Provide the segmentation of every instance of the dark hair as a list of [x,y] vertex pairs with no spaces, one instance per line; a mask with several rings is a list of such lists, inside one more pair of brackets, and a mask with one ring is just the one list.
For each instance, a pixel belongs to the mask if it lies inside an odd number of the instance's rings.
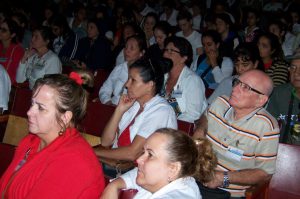
[[164,82],[164,73],[169,71],[172,65],[172,61],[171,60],[162,58],[162,60],[152,60],[144,57],[136,61],[131,65],[130,64],[129,69],[135,68],[140,70],[139,71],[140,75],[144,83],[146,83],[152,81],[155,83],[155,91],[154,95],[160,93]]
[[256,18],[260,18],[260,12],[258,12],[258,10],[254,8],[250,7],[247,9],[247,15],[246,15],[247,17],[249,13],[253,13],[256,17]]
[[66,127],[62,120],[60,119],[60,115],[68,111],[72,112],[73,116],[70,122],[75,126],[82,120],[86,113],[87,101],[87,92],[79,85],[73,80],[66,76],[61,74],[51,74],[49,75],[45,75],[44,77],[37,80],[33,88],[33,96],[37,95],[37,94],[42,86],[46,85],[55,90],[57,95],[56,99],[56,106],[57,112],[56,116],[57,122],[61,125],[62,129],[66,129]]
[[178,20],[176,21],[184,20],[184,19],[188,21],[191,21],[192,20],[192,16],[190,12],[186,10],[183,10],[179,12],[176,19]]
[[22,13],[18,12],[15,13],[11,16],[13,17],[11,18],[16,17],[18,21],[17,24],[19,21],[19,25],[24,24],[24,27],[25,29],[28,28],[28,19],[26,15]]
[[203,38],[205,37],[209,37],[215,42],[213,43],[220,44],[222,43],[222,39],[220,34],[215,30],[208,30],[204,32],[203,32],[202,36],[202,40],[203,42]]
[[263,37],[267,38],[269,41],[269,43],[271,47],[271,51],[275,51],[271,54],[271,58],[274,60],[278,59],[281,60],[285,57],[284,56],[283,51],[281,45],[277,36],[272,33],[268,32],[261,34],[258,39],[258,41]]
[[51,22],[51,26],[55,26],[59,27],[62,34],[62,37],[65,39],[71,34],[73,33],[67,21],[66,17],[62,16],[63,15],[59,15],[54,18],[53,19]]
[[14,36],[11,41],[16,44],[17,43],[22,41],[23,37],[22,31],[20,26],[13,20],[9,18],[7,18],[2,22],[7,24],[9,30],[8,30],[12,36],[12,34],[15,34],[15,38]]
[[175,47],[179,49],[181,57],[182,56],[187,56],[185,63],[189,67],[193,60],[193,52],[191,44],[190,45],[189,41],[182,37],[172,36],[167,38],[166,38],[164,42],[164,46],[166,46],[170,43],[173,43]]
[[47,41],[48,39],[49,43],[47,44],[47,48],[49,49],[52,49],[52,47],[54,36],[50,27],[42,26],[40,26],[36,28],[35,29],[33,32],[37,32],[36,31],[40,33],[44,41]]
[[[278,20],[271,20],[268,25],[268,32],[271,25],[275,25],[279,27],[277,28],[279,28],[282,33],[282,31],[286,32],[287,31],[287,27],[282,21]],[[284,38],[284,35],[283,36]]]
[[179,130],[176,130],[168,128],[164,128],[158,129],[155,133],[163,134],[169,137],[167,145],[165,149],[166,149],[169,155],[169,161],[174,162],[179,162],[181,165],[181,169],[179,177],[193,176],[198,180],[203,183],[209,182],[213,177],[215,168],[217,164],[217,159],[214,153],[210,142],[205,138],[201,138],[195,141],[184,132]]
[[95,18],[91,18],[93,19],[88,20],[88,24],[95,24],[96,28],[97,27],[99,34],[99,35],[104,36],[108,29],[108,27],[105,21],[100,19]]
[[225,13],[219,13],[221,14],[216,14],[215,19],[219,19],[223,21],[227,24],[228,24],[231,29],[232,24],[233,25],[229,15]]
[[128,40],[133,39],[137,41],[139,49],[141,50],[139,51],[146,51],[147,47],[147,44],[144,36],[142,35],[133,35],[131,36],[126,39],[126,44]]
[[233,58],[234,63],[240,57],[241,57],[243,61],[252,61],[250,62],[254,63],[260,59],[259,56],[259,52],[257,47],[258,46],[252,43],[241,43],[239,46],[238,45],[234,51]]
[[156,13],[152,12],[149,12],[144,18],[144,23],[146,20],[146,18],[150,17],[154,18],[155,22],[155,25],[159,20],[159,19]]
[[161,31],[168,37],[172,32],[171,27],[169,23],[165,21],[159,21],[159,23],[158,21],[154,27],[153,28],[153,32],[156,28],[157,29]]

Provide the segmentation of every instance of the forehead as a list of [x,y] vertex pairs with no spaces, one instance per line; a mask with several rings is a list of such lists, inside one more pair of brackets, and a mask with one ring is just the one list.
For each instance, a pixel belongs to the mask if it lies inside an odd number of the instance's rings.
[[145,148],[150,148],[154,151],[165,151],[166,153],[166,148],[168,141],[168,139],[166,135],[159,133],[155,133],[151,135],[147,140],[145,146]]
[[296,59],[292,60],[290,66],[297,67],[299,67],[300,69],[300,58],[298,59]]
[[41,85],[43,86],[38,87],[34,94],[33,95],[32,99],[33,99],[41,103],[51,105],[49,104],[53,105],[55,104],[56,94],[57,94],[55,90],[52,88],[46,85]]
[[169,42],[166,47],[168,48],[177,49],[177,48],[174,44],[173,42]]

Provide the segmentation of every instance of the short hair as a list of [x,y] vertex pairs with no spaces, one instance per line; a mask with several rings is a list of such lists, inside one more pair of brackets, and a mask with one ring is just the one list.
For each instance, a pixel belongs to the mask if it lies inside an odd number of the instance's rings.
[[176,21],[184,20],[184,19],[188,21],[191,21],[192,20],[192,16],[191,13],[186,10],[183,10],[179,12],[176,19],[178,20]]
[[58,16],[55,16],[51,22],[51,26],[55,26],[59,27],[62,33],[63,38],[66,39],[69,35],[73,33],[71,29],[65,16],[61,15],[56,15]]
[[146,39],[145,39],[144,35],[143,35],[137,34],[139,35],[133,35],[129,37],[126,39],[126,43],[131,39],[133,39],[137,41],[140,52],[145,51],[146,51],[147,47]]
[[258,46],[252,43],[240,43],[242,44],[238,45],[234,51],[233,58],[234,63],[240,56],[243,61],[252,61],[250,62],[254,63],[260,59],[259,56],[259,52],[257,47]]
[[50,74],[43,77],[37,80],[33,88],[33,96],[37,95],[41,87],[45,85],[48,86],[56,91],[56,95],[55,99],[56,103],[56,119],[58,123],[62,128],[62,129],[66,129],[66,127],[62,120],[60,119],[60,115],[68,111],[72,112],[73,116],[71,119],[71,123],[76,127],[81,120],[82,120],[86,113],[87,104],[88,96],[87,92],[78,84],[72,79],[64,75],[60,74]]
[[220,34],[215,30],[208,30],[204,32],[203,31],[202,37],[202,41],[204,37],[208,37],[213,38],[211,39],[215,42],[213,43],[219,44],[217,43],[221,44],[222,43],[222,39]]
[[52,46],[54,38],[54,36],[50,27],[44,26],[39,26],[35,28],[33,32],[39,32],[41,35],[44,41],[50,40],[49,41],[49,42],[47,46],[48,49],[52,49],[53,46]]
[[169,71],[172,66],[172,61],[166,58],[161,58],[161,60],[148,59],[144,57],[136,61],[131,65],[130,64],[129,69],[135,68],[139,69],[139,72],[142,79],[144,83],[149,83],[147,82],[153,81],[155,84],[155,93],[153,94],[159,94],[161,91],[163,86],[164,80],[164,73]]
[[179,49],[179,52],[181,56],[187,56],[187,61],[186,59],[185,64],[189,67],[193,60],[193,52],[192,47],[189,41],[182,37],[175,36],[171,36],[171,37],[166,38],[164,42],[164,46],[166,46],[170,43],[173,43],[175,47]]
[[153,31],[157,29],[158,30],[162,31],[167,37],[172,33],[171,27],[169,23],[165,21],[159,21],[159,23],[158,21],[154,27],[153,26]]
[[229,25],[230,28],[232,25],[233,25],[229,15],[225,13],[219,13],[221,14],[216,14],[215,19],[220,19],[225,22],[225,23]]
[[205,138],[201,138],[195,141],[184,132],[179,130],[176,130],[168,128],[162,128],[155,131],[155,133],[159,133],[168,136],[169,140],[167,144],[166,149],[168,153],[170,162],[179,162],[181,165],[181,170],[178,177],[183,177],[190,176],[194,177],[198,180],[203,183],[208,182],[213,178],[214,171],[216,167],[217,163],[217,159],[213,151],[211,143]]

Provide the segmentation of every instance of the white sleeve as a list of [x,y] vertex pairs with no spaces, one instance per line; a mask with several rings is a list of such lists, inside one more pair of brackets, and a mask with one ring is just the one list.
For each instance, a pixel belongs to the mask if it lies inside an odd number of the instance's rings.
[[145,117],[139,119],[143,119],[142,120],[137,130],[137,135],[138,135],[146,139],[159,128],[170,128],[177,129],[177,119],[174,111],[170,105],[166,104],[164,105],[158,105],[154,108],[150,109],[145,116]]
[[233,69],[233,63],[231,59],[227,57],[224,57],[221,65],[221,69],[219,66],[214,67],[212,71],[212,73],[216,82],[216,83],[220,83],[223,79],[232,75]]
[[139,170],[136,168],[133,169],[121,175],[120,178],[122,178],[124,181],[126,185],[126,189],[138,189],[139,187],[136,183],[137,171]]
[[20,61],[20,63],[17,70],[16,77],[16,82],[21,83],[25,82],[27,78],[26,77],[27,62],[28,64],[27,60],[25,63],[21,63]]
[[[10,78],[9,78],[7,73],[5,69],[0,64],[0,108],[3,108],[3,110],[7,110],[8,106],[9,96],[11,85]],[[1,115],[1,111],[0,113]]]
[[111,97],[113,93],[114,85],[115,80],[118,75],[117,70],[118,67],[115,67],[101,87],[99,91],[99,98],[101,102],[102,103],[104,104],[109,101],[112,100]]
[[45,66],[45,74],[61,74],[62,72],[62,66],[61,62],[57,56],[51,56],[47,61],[46,59]]
[[185,110],[182,114],[178,116],[178,119],[181,120],[194,123],[194,120],[199,119],[200,116],[206,108],[207,104],[205,94],[205,88],[203,83],[200,77],[195,74],[196,75],[191,75],[184,80],[182,91],[182,99],[185,104],[186,109]]
[[198,66],[197,65],[197,61],[198,63],[199,56],[197,56],[197,59],[193,61],[190,67],[191,70],[195,72],[196,71]]

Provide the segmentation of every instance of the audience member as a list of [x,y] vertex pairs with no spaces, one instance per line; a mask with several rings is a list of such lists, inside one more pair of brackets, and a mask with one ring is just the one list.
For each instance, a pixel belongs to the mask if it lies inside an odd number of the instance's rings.
[[10,95],[11,85],[11,81],[7,72],[4,67],[0,64],[0,116],[4,111],[8,110],[8,104]]
[[15,152],[14,158],[6,171],[1,178],[0,183],[0,192],[2,197],[15,198],[99,198],[104,188],[105,184],[102,169],[92,149],[89,145],[80,135],[76,127],[78,123],[84,116],[86,112],[87,100],[87,95],[84,90],[79,84],[78,79],[73,80],[60,74],[52,74],[36,81],[33,91],[32,101],[31,106],[27,113],[30,134],[23,138]]
[[16,84],[16,74],[19,63],[21,59],[24,54],[24,51],[22,47],[19,42],[21,40],[21,36],[19,35],[20,31],[20,29],[15,21],[14,21],[10,19],[5,19],[3,23],[0,26],[0,63],[7,71],[11,80],[12,84]]
[[160,21],[164,21],[168,22],[171,26],[177,26],[177,18],[178,12],[175,8],[174,5],[174,1],[170,0],[165,0],[163,3],[163,12],[160,16]]
[[34,30],[30,49],[27,50],[21,60],[17,71],[16,80],[19,83],[25,82],[27,79],[29,82],[29,87],[32,89],[36,80],[42,77],[46,74],[53,74],[62,72],[62,66],[60,61],[58,57],[51,49],[52,45],[53,37],[50,27],[41,26]]
[[267,109],[279,122],[281,126],[280,141],[281,142],[300,145],[300,133],[299,129],[300,115],[299,116],[300,110],[300,97],[299,99],[300,93],[300,53],[298,49],[295,54],[292,57],[292,58],[289,70],[290,78],[290,82],[279,86],[275,88],[269,102]]
[[235,78],[237,78],[244,73],[250,70],[258,68],[259,62],[259,55],[258,50],[256,45],[251,43],[242,43],[235,49],[233,58],[235,67],[235,75],[225,78],[220,82],[218,86],[207,100],[210,105],[217,97],[224,95],[229,97],[232,91],[232,83]]
[[192,28],[193,24],[192,23],[192,15],[187,11],[182,11],[178,13],[177,20],[178,25],[181,31],[177,32],[175,36],[182,37],[188,40],[192,47],[193,59],[191,60],[195,60],[197,57],[197,56],[202,54],[203,52],[201,40],[201,34]]
[[[123,94],[110,120],[107,124],[102,135],[101,140],[102,146],[107,147],[113,145],[112,148],[106,149],[102,149],[101,147],[95,148],[96,155],[100,158],[100,161],[108,163],[105,159],[109,158],[115,160],[120,163],[120,160],[134,161],[140,154],[147,138],[157,129],[167,127],[177,129],[177,122],[175,114],[171,106],[162,98],[158,94],[162,87],[164,79],[164,75],[160,65],[158,65],[155,61],[141,59],[129,66],[129,78],[125,85],[129,94]],[[120,164],[116,164],[116,168],[111,166],[108,164],[103,164],[105,174],[112,177],[115,177]]]
[[129,66],[139,59],[144,55],[146,48],[146,43],[145,39],[141,36],[137,35],[133,35],[128,38],[125,46],[124,51],[125,59],[126,61],[114,67],[113,71],[112,71],[107,79],[102,86],[99,91],[99,96],[101,103],[106,104],[112,104],[117,105],[121,96],[125,92],[125,84],[128,79],[128,70]]
[[27,16],[24,14],[20,12],[15,12],[11,17],[11,19],[15,21],[19,26],[21,28],[23,37],[22,38],[22,47],[25,49],[30,47],[31,37],[32,39],[32,33],[29,27],[28,20]]
[[87,25],[86,12],[86,8],[82,5],[81,5],[76,8],[75,8],[74,12],[74,16],[70,18],[68,18],[68,22],[69,26],[79,38],[79,39],[83,38],[87,36]]
[[267,102],[272,91],[273,85],[272,80],[264,72],[257,70],[250,70],[234,80],[233,85],[233,89],[230,98],[222,96],[218,98],[212,103],[207,111],[197,123],[194,138],[206,136],[211,142],[218,159],[218,166],[214,176],[214,179],[206,184],[209,188],[221,187],[225,190],[230,192],[232,197],[244,197],[246,188],[250,185],[258,184],[270,179],[276,168],[276,160],[278,147],[279,129],[277,122],[263,107]]
[[155,39],[153,29],[156,24],[158,21],[158,15],[157,17],[156,13],[150,12],[145,17],[143,25],[143,30],[145,34],[147,45],[149,47],[154,44],[155,44]]
[[79,40],[78,49],[75,56],[75,62],[77,67],[82,68],[87,68],[93,71],[97,70],[98,69],[109,69],[111,65],[111,49],[110,42],[106,39],[104,35],[106,31],[104,27],[102,25],[101,21],[95,19],[91,19],[88,23],[88,27],[87,32],[88,32],[88,36]]
[[262,31],[261,30],[258,26],[259,20],[260,20],[260,16],[257,10],[251,8],[249,9],[248,10],[246,16],[246,23],[247,25],[244,31],[244,41],[248,43],[251,42],[256,43],[259,35],[260,35]]
[[175,37],[170,37],[165,40],[165,48],[163,56],[166,58],[171,59],[173,63],[173,65],[169,73],[165,74],[165,80],[161,95],[166,98],[172,107],[173,107],[178,119],[192,123],[201,116],[207,106],[205,95],[205,87],[202,81],[189,67],[192,61],[192,48],[190,44],[185,38],[179,37],[173,36]]
[[283,52],[277,36],[271,33],[263,33],[259,38],[257,43],[261,60],[263,63],[265,72],[270,76],[273,81],[275,87],[282,84],[286,83],[288,80],[288,63],[284,61],[283,56]]
[[191,69],[197,73],[200,76],[204,83],[206,88],[215,89],[222,80],[232,75],[233,68],[233,64],[232,60],[228,57],[223,56],[220,50],[220,45],[222,45],[222,41],[219,33],[213,30],[208,30],[202,34],[202,44],[204,48],[205,53],[199,56],[192,64]]
[[183,132],[166,128],[159,129],[148,138],[143,148],[143,153],[137,160],[138,167],[124,174],[109,184],[103,193],[102,198],[105,199],[117,199],[119,190],[127,188],[128,189],[137,189],[138,191],[134,198],[151,198],[155,199],[162,198],[184,198],[197,199],[202,198],[196,183],[195,178],[205,183],[206,182],[213,178],[213,173],[216,163],[216,158],[212,150],[211,145],[207,139],[201,139],[193,141],[190,137]]

